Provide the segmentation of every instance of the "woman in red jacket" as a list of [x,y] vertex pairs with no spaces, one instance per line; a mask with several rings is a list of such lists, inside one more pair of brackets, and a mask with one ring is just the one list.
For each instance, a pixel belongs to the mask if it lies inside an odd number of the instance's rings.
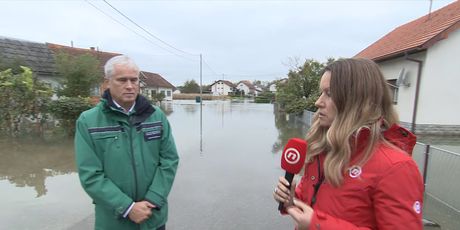
[[[416,164],[410,155],[415,143],[415,136],[405,129],[397,125],[398,119],[387,84],[377,64],[367,59],[343,59],[334,62],[326,67],[320,83],[321,94],[315,104],[318,108],[314,121],[307,135],[306,139],[309,144],[304,174],[295,190],[294,203],[285,210],[295,221],[298,229],[422,229],[423,182]],[[290,196],[289,183],[281,176],[274,192],[275,200],[289,205]]]

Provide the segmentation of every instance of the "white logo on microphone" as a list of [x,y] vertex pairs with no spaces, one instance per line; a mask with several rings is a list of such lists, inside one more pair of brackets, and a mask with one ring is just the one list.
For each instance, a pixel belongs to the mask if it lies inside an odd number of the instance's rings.
[[298,150],[294,148],[288,148],[285,153],[284,157],[286,162],[290,164],[295,164],[299,162],[300,158],[300,154]]

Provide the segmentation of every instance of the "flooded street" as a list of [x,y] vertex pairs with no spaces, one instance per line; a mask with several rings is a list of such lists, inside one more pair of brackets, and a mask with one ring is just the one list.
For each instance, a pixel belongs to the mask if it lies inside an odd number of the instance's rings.
[[80,186],[74,163],[73,148],[73,142],[63,143],[26,143],[18,143],[2,140],[0,144],[0,202],[4,208],[0,209],[1,222],[0,229],[65,229],[92,212],[91,202]]
[[[173,230],[218,229],[295,229],[290,217],[281,217],[272,196],[272,192],[278,177],[284,175],[280,165],[280,153],[287,139],[294,137],[302,137],[306,131],[304,127],[286,120],[286,116],[275,114],[272,104],[256,104],[243,101],[205,101],[202,110],[202,123],[200,123],[200,105],[192,101],[177,101],[165,105],[165,110],[172,127],[180,157],[180,162],[173,188],[169,197],[170,208],[167,229]],[[72,140],[56,143],[23,143],[0,140],[0,203],[4,208],[0,209],[1,220],[0,229],[92,229],[94,219],[91,201],[80,186],[74,165],[73,144]],[[427,213],[436,213],[435,209]]]
[[[280,217],[277,211],[277,204],[273,201],[272,192],[278,177],[284,174],[279,165],[280,152],[286,139],[300,132],[288,128],[285,121],[276,122],[272,104],[257,104],[245,102],[215,101],[205,101],[203,107],[202,124],[200,133],[200,106],[193,101],[176,101],[172,104],[167,104],[165,109],[172,127],[181,160],[174,185],[169,198],[170,205],[168,229],[270,229],[294,228],[289,218]],[[71,140],[65,143],[19,143],[3,140],[0,144],[0,156],[2,160],[0,164],[0,203],[8,209],[0,209],[2,220],[1,229],[85,229],[92,228],[93,216],[93,208],[90,200],[80,186],[74,163],[73,144]]]

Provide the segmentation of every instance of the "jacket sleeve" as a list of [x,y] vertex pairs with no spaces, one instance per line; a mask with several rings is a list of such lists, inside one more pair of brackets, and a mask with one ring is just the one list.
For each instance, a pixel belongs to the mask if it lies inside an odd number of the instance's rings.
[[417,166],[413,160],[401,162],[392,167],[387,174],[383,175],[380,181],[378,182],[376,191],[373,195],[374,203],[374,207],[377,219],[377,225],[379,229],[400,229],[421,230],[423,227],[422,220],[423,194],[424,190],[423,181]]
[[123,213],[129,208],[133,201],[130,197],[123,193],[110,179],[105,176],[102,162],[94,150],[84,115],[81,115],[76,123],[75,144],[76,161],[78,169],[80,181],[83,188],[96,204],[105,206],[113,210],[114,215],[117,217],[122,217]]
[[160,208],[165,205],[167,201],[167,197],[172,187],[179,161],[178,153],[177,152],[175,143],[172,134],[170,125],[168,121],[163,114],[163,134],[161,139],[160,156],[160,163],[156,170],[156,172],[152,182],[146,194],[145,195],[145,199],[154,204]]
[[[384,175],[380,179],[377,183],[376,190],[372,193],[372,197],[376,220],[377,229],[422,230],[422,217],[423,185],[422,180],[417,167],[413,161],[407,161],[399,163],[394,166]],[[319,210],[315,210],[310,225],[310,229],[321,229],[325,230],[334,229],[342,229],[347,230],[358,229],[363,230],[372,228],[358,227],[351,223],[342,219],[336,218]]]

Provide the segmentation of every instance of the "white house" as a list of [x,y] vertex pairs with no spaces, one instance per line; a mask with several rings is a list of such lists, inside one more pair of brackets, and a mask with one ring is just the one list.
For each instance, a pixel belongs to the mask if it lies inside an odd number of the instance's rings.
[[385,77],[393,89],[395,106],[399,113],[401,124],[419,134],[440,134],[445,135],[460,134],[460,92],[459,88],[460,82],[460,0],[454,2],[436,11],[398,27],[356,55],[356,57],[362,57],[371,59],[378,63]]
[[235,86],[232,82],[225,80],[219,80],[210,85],[211,91],[214,96],[224,95],[228,95],[234,92],[235,90]]
[[263,90],[258,87],[256,88],[250,81],[246,80],[243,80],[239,82],[236,87],[239,91],[244,92],[244,95],[249,96],[258,96],[259,93]]
[[276,93],[277,91],[276,87],[276,83],[273,83],[269,85],[269,91],[273,93]]
[[175,89],[175,87],[161,76],[159,74],[147,72],[145,71],[141,71],[140,73],[141,85],[141,93],[146,96],[150,98],[151,98],[153,94],[160,93],[164,94],[165,96],[165,100],[169,101],[173,101],[172,93]]

